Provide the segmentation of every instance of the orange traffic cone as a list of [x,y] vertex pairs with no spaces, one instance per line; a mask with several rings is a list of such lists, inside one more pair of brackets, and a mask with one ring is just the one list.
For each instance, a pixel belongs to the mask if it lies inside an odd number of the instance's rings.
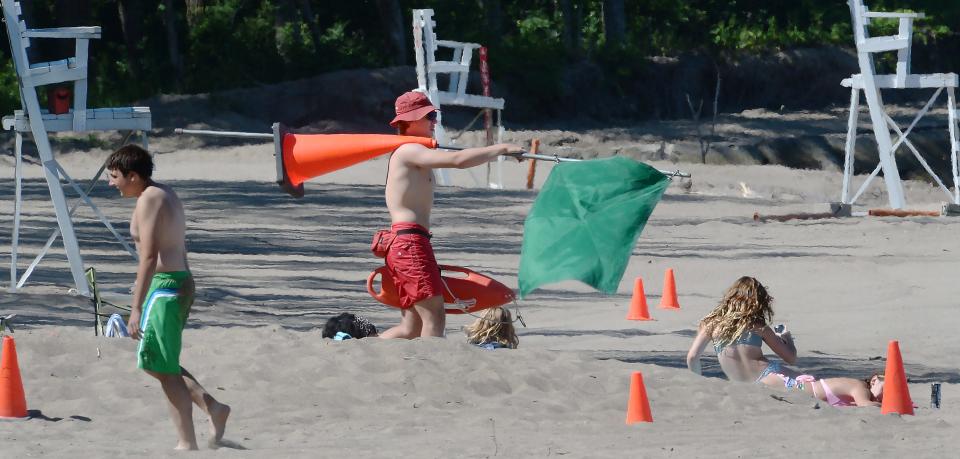
[[678,300],[673,269],[671,268],[667,268],[665,273],[664,286],[659,307],[665,309],[679,309],[680,307]]
[[4,336],[2,346],[2,358],[0,358],[0,418],[23,418],[27,417],[26,401],[19,369],[14,339],[9,336]]
[[303,197],[303,181],[356,164],[390,152],[404,144],[417,143],[430,148],[437,148],[437,143],[433,138],[423,137],[376,134],[297,134],[289,133],[286,127],[279,123],[273,125],[275,153],[277,166],[277,181],[284,190],[295,197]]
[[896,413],[903,415],[914,415],[912,400],[910,396],[904,369],[898,341],[893,340],[888,343],[887,359],[884,378],[883,397],[881,407],[881,414]]
[[643,286],[642,278],[638,276],[635,281],[635,284],[629,310],[626,319],[631,320],[646,321],[653,320],[649,314],[648,308]]
[[631,424],[641,422],[653,422],[653,420],[641,372],[633,372],[631,380],[631,384],[627,410],[626,424]]

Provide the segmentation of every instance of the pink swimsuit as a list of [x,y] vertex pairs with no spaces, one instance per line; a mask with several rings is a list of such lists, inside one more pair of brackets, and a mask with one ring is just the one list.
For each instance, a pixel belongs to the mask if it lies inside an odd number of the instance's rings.
[[856,404],[847,401],[840,398],[836,396],[825,382],[821,379],[819,382],[824,394],[826,398],[827,403],[832,406],[839,407],[856,406]]
[[[799,384],[796,386],[802,390],[803,384],[807,383],[811,383],[811,385],[818,382],[826,399],[826,402],[832,406],[839,407],[843,407],[856,406],[856,404],[836,396],[825,382],[823,379],[818,380],[813,376],[804,374],[799,376],[794,380]],[[780,376],[786,380],[789,379],[784,376]]]

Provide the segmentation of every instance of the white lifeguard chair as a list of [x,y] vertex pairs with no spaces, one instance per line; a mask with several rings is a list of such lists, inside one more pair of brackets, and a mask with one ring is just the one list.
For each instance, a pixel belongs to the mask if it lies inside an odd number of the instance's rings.
[[[433,9],[414,9],[413,14],[413,32],[418,90],[426,93],[433,104],[439,108],[443,106],[459,106],[477,108],[483,110],[496,110],[496,143],[502,138],[502,112],[505,103],[504,99],[483,95],[470,94],[466,92],[473,52],[482,48],[480,44],[441,40],[437,39],[435,31],[436,23],[433,18],[434,13]],[[442,114],[438,114],[434,136],[440,145],[450,145],[451,140],[442,123]],[[504,158],[499,157],[496,166],[496,181],[488,183],[489,187],[502,188],[502,165]],[[450,185],[448,170],[440,169],[436,173],[437,182],[442,185]],[[452,49],[452,57],[449,61],[437,59],[437,52],[440,47]],[[448,75],[448,84],[445,90],[438,85],[438,75]]]
[[[960,147],[957,136],[957,114],[955,96],[955,89],[958,85],[958,77],[956,73],[910,74],[911,44],[914,19],[924,18],[924,13],[893,13],[869,11],[862,0],[848,0],[853,26],[860,72],[841,82],[842,86],[851,88],[850,114],[848,122],[841,203],[848,206],[854,204],[875,176],[882,170],[887,190],[890,208],[901,209],[906,205],[900,176],[895,159],[895,153],[900,146],[905,145],[910,149],[923,167],[947,195],[951,204],[960,205],[960,191],[958,183],[958,154]],[[944,89],[947,93],[948,122],[951,150],[950,166],[953,177],[953,190],[948,189],[907,137],[922,117],[927,113]],[[854,156],[859,106],[859,96],[861,89],[866,98],[879,154],[879,163],[854,195],[850,197],[850,184],[854,171]],[[902,131],[885,110],[880,89],[937,89],[906,130]],[[899,19],[899,34],[892,36],[870,37],[868,27],[872,18]],[[897,51],[896,74],[876,75],[872,54]],[[889,129],[897,133],[898,137],[894,143]]]
[[[105,169],[102,165],[86,190],[82,190],[53,156],[47,132],[121,130],[140,131],[146,147],[146,132],[151,129],[151,114],[148,107],[101,108],[91,109],[86,106],[87,90],[89,40],[100,38],[101,30],[98,26],[43,29],[28,29],[21,17],[20,3],[13,0],[2,0],[3,14],[15,69],[19,81],[22,110],[16,110],[14,114],[3,118],[3,129],[15,131],[15,202],[10,274],[11,280],[10,291],[14,292],[22,286],[58,237],[62,236],[65,251],[77,292],[82,295],[91,296],[83,267],[83,263],[72,222],[72,215],[81,202],[86,203],[131,255],[136,258],[136,252],[114,228],[87,194]],[[58,222],[58,227],[49,238],[40,252],[21,277],[17,276],[17,264],[21,208],[22,152],[23,132],[31,134],[36,145]],[[71,39],[75,41],[75,54],[69,58],[51,62],[31,63],[27,52],[31,39]],[[55,114],[40,108],[37,92],[37,87],[73,81],[73,105],[67,113]],[[74,189],[80,198],[69,210],[61,181]]]

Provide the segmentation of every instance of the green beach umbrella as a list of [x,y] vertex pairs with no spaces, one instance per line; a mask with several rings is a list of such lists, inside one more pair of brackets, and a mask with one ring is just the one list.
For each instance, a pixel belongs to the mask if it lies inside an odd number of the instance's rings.
[[578,280],[605,293],[615,293],[624,272],[634,245],[644,226],[669,183],[669,178],[655,168],[625,157],[610,158],[557,164],[546,181],[525,221],[521,257],[518,278],[521,298],[542,285],[565,280]]

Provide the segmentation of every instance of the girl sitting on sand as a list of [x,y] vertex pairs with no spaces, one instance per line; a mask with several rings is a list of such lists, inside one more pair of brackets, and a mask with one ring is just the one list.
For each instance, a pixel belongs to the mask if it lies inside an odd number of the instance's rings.
[[475,322],[464,329],[469,343],[488,349],[506,348],[513,349],[517,348],[519,341],[514,328],[511,313],[506,309],[499,307],[487,309]]
[[350,313],[342,313],[327,320],[322,331],[322,338],[331,338],[335,340],[356,339],[378,336],[377,328],[364,317]]
[[791,334],[787,331],[776,332],[768,325],[774,315],[771,305],[773,299],[761,283],[754,278],[745,276],[738,279],[726,292],[717,307],[700,321],[697,335],[687,355],[687,364],[691,371],[701,374],[699,357],[708,343],[712,342],[722,370],[729,379],[735,381],[747,381],[790,388],[799,388],[797,378],[800,374],[775,360],[767,360],[763,355],[762,344],[766,343],[774,352],[789,364],[795,363],[797,355]]

